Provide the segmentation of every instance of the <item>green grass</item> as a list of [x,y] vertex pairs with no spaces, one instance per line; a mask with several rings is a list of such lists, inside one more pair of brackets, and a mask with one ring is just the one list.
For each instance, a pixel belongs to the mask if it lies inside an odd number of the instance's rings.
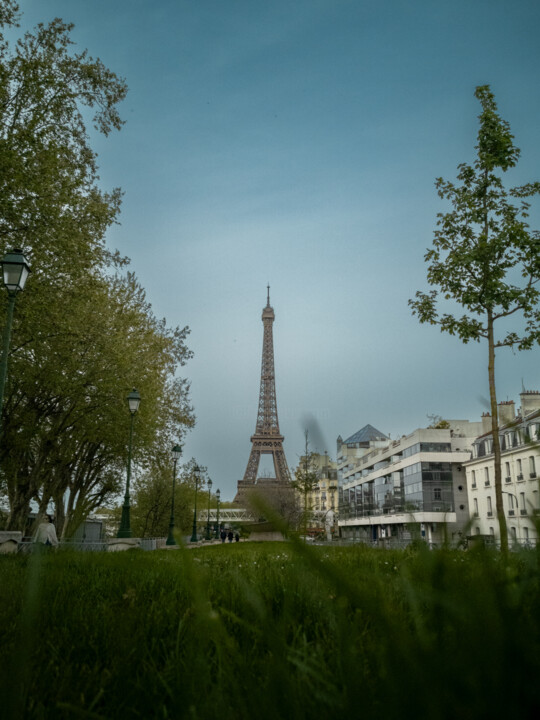
[[472,552],[311,547],[285,543],[238,544],[189,550],[100,554],[67,552],[42,556],[0,558],[0,644],[1,653],[0,694],[6,718],[219,718],[223,720],[356,717],[371,718],[529,718],[540,710],[540,631],[539,554],[531,550],[503,559],[499,554],[483,551]]

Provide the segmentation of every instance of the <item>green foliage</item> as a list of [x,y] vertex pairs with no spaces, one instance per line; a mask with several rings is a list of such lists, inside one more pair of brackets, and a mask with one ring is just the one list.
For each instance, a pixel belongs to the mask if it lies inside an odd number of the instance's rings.
[[[429,264],[427,276],[430,284],[439,288],[428,293],[416,292],[416,299],[408,302],[420,321],[439,325],[442,330],[458,336],[464,343],[489,337],[489,323],[520,312],[525,320],[525,331],[511,330],[493,342],[495,347],[515,345],[520,349],[527,349],[540,342],[540,313],[538,309],[540,270],[540,234],[530,230],[527,222],[529,203],[524,200],[540,193],[540,183],[536,182],[506,190],[496,170],[506,171],[516,165],[520,150],[513,145],[508,123],[499,118],[494,98],[488,86],[477,87],[475,94],[482,106],[477,148],[478,154],[474,165],[459,164],[458,185],[438,178],[436,184],[439,197],[450,201],[453,210],[438,214],[438,228],[434,234],[433,247],[426,252],[425,259]],[[440,294],[446,300],[455,300],[471,314],[460,317],[450,314],[439,315],[436,305]],[[510,198],[521,198],[520,204],[513,204]]]
[[[131,514],[132,537],[165,537],[168,533],[171,512],[172,490],[172,462],[169,450],[155,454],[151,466],[134,484],[133,502]],[[177,468],[174,505],[175,528],[182,536],[192,531],[192,526],[195,498],[195,487],[193,469],[197,463],[193,458],[183,466]],[[208,492],[205,486],[208,480],[206,468],[198,465],[201,475],[201,483],[198,487],[198,496],[199,508],[206,508],[208,503]],[[217,503],[216,496],[212,495],[210,499],[210,507],[215,508]]]
[[206,718],[218,715],[226,720],[292,718],[351,716],[374,716],[448,718],[533,717],[540,701],[537,679],[540,666],[539,558],[536,550],[504,558],[498,553],[418,550],[388,551],[362,547],[330,548],[278,543],[242,544],[199,549],[106,555],[62,553],[56,555],[4,558],[0,566],[0,621],[3,657],[9,659],[10,672],[0,676],[0,689],[8,717],[62,718],[81,717],[145,717]]
[[[24,35],[13,47],[0,33],[0,254],[14,246],[22,247],[34,270],[16,304],[5,400],[0,428],[0,493],[7,495],[10,507],[9,528],[22,530],[32,499],[44,510],[53,501],[61,534],[70,535],[87,514],[115,496],[124,484],[130,418],[124,398],[136,386],[143,397],[134,430],[135,459],[143,468],[151,465],[154,455],[180,437],[193,420],[187,397],[188,384],[175,373],[192,356],[185,343],[189,329],[168,328],[164,320],[156,318],[135,275],[123,271],[128,261],[106,247],[105,232],[118,219],[121,190],[100,190],[96,154],[92,149],[85,121],[87,110],[94,111],[94,129],[106,135],[123,125],[117,108],[127,93],[126,83],[85,51],[74,53],[70,25],[56,19]],[[0,24],[13,25],[17,15],[16,3],[0,0]],[[0,298],[0,326],[3,326],[7,298],[4,292]]]

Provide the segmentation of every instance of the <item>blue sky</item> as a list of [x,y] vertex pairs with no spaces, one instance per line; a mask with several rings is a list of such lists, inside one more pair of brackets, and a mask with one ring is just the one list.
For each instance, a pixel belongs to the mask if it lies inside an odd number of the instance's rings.
[[[431,243],[437,213],[446,209],[434,190],[435,177],[455,178],[457,163],[473,160],[479,107],[473,95],[476,85],[491,84],[502,116],[509,121],[523,158],[507,180],[512,184],[540,179],[540,43],[540,2],[523,0],[356,0],[22,0],[23,28],[57,16],[74,23],[73,40],[127,80],[130,90],[121,110],[127,125],[109,138],[94,137],[103,189],[119,186],[125,191],[121,224],[109,231],[108,243],[130,257],[156,314],[172,324],[191,327],[189,344],[195,355],[183,372],[191,381],[197,424],[186,440],[185,454],[206,466],[223,499],[232,499],[248,459],[257,410],[262,342],[261,312],[269,282],[275,311],[274,340],[278,410],[289,465],[295,465],[303,448],[303,430],[312,417],[312,448],[335,455],[335,441],[370,423],[395,438],[426,424],[428,414],[476,420],[487,407],[487,349],[482,345],[465,345],[412,318],[406,301],[419,289],[426,289],[424,253]],[[540,350],[524,353],[500,352],[496,374],[500,399],[517,399],[523,381],[527,389],[540,389]],[[540,228],[540,212],[531,213],[531,227]]]

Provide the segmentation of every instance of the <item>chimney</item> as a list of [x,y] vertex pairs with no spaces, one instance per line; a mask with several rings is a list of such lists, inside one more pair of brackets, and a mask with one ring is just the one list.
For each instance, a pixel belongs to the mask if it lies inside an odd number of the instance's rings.
[[521,412],[522,418],[540,409],[540,391],[524,391],[520,394],[521,406]]
[[513,400],[509,401],[503,401],[498,404],[499,425],[502,426],[510,423],[515,420],[515,405]]
[[492,428],[491,420],[491,416],[490,413],[486,412],[482,414],[481,423],[482,421],[482,434],[484,434],[490,432]]

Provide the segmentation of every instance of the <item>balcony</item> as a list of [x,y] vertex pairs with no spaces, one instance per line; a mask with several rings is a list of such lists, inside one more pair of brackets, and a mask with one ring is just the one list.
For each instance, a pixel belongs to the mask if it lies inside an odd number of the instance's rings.
[[525,509],[521,509],[520,512],[521,515],[523,516],[527,515],[527,510]]
[[490,485],[490,480],[485,480],[485,487],[489,487]]
[[493,517],[493,511],[488,511],[487,513],[487,517]]
[[537,476],[536,472],[531,472],[529,476],[530,479],[536,479],[537,477]]
[[511,478],[512,477],[508,476],[506,477],[505,478],[505,483],[509,483],[511,482]]
[[510,509],[508,512],[509,517],[510,516],[514,516],[515,514],[515,513],[514,509]]
[[517,480],[518,482],[523,481],[524,477],[522,473],[521,473],[517,475]]

